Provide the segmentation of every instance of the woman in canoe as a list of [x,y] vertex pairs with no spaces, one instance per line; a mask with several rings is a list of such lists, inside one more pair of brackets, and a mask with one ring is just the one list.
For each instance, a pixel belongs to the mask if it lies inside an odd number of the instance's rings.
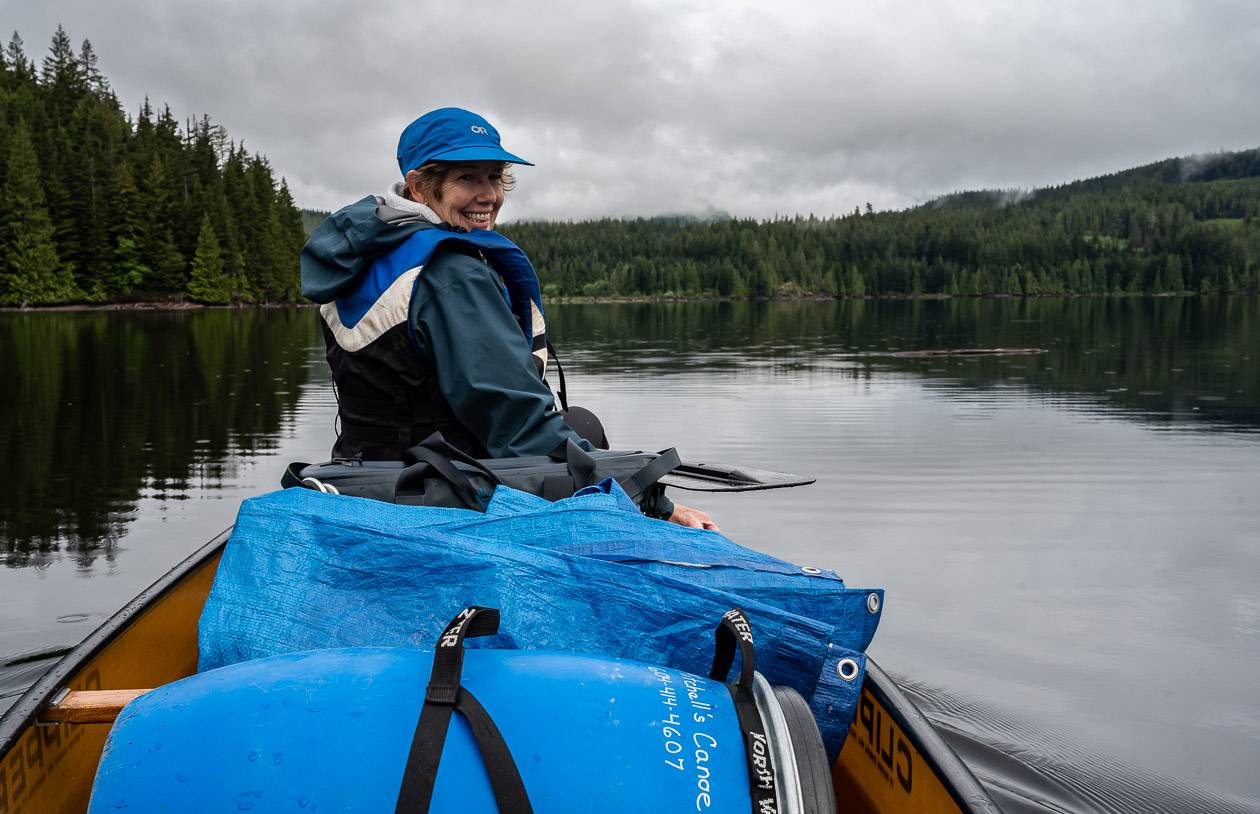
[[[502,148],[497,130],[480,115],[455,107],[428,112],[408,125],[400,137],[396,156],[402,176],[382,197],[369,196],[334,213],[316,229],[301,253],[302,294],[319,304],[333,382],[338,393],[340,426],[333,456],[392,461],[434,432],[476,458],[505,458],[548,454],[571,439],[587,450],[607,445],[597,421],[569,419],[584,432],[580,435],[555,408],[553,394],[543,378],[548,352],[538,279],[525,253],[493,229],[507,192],[515,186],[510,166],[530,163]],[[644,511],[686,526],[716,529],[706,513],[661,499]]]

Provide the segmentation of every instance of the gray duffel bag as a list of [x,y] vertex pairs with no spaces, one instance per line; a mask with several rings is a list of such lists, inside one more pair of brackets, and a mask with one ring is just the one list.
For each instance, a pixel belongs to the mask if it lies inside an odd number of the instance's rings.
[[303,487],[401,504],[473,509],[484,512],[496,485],[504,485],[554,501],[571,496],[574,492],[611,476],[646,513],[655,516],[668,505],[660,479],[682,463],[674,447],[660,452],[598,450],[589,454],[571,441],[551,455],[495,459],[476,459],[448,444],[438,432],[405,452],[402,461],[364,461],[353,459],[336,459],[321,464],[291,463],[280,482],[283,487]]

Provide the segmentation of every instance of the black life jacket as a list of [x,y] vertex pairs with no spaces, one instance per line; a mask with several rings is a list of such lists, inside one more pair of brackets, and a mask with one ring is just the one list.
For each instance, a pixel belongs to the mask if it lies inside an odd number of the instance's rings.
[[475,457],[490,457],[482,442],[458,420],[441,391],[432,364],[419,353],[409,317],[411,303],[422,269],[438,250],[462,252],[486,261],[503,281],[509,305],[530,347],[540,378],[546,370],[546,336],[537,277],[526,255],[509,240],[496,232],[479,230],[467,234],[423,227],[388,254],[381,256],[337,299],[320,307],[327,355],[339,401],[339,427],[333,457],[372,460],[393,460],[434,432],[440,432],[451,444]]

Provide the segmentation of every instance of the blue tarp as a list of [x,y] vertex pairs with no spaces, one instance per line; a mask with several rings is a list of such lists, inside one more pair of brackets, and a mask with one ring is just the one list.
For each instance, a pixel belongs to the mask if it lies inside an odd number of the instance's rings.
[[879,618],[866,605],[870,591],[848,589],[834,572],[808,573],[791,563],[742,547],[717,533],[685,528],[644,517],[611,479],[555,503],[499,486],[486,512],[406,506],[290,488],[244,502],[199,623],[200,670],[280,653],[344,646],[431,646],[455,612],[471,604],[500,608],[503,618],[498,636],[469,641],[469,646],[550,650],[629,658],[706,675],[712,658],[714,628],[725,611],[739,605],[748,613],[757,641],[757,667],[772,684],[792,686],[809,700],[833,759],[853,716],[862,676],[847,682],[837,676],[837,662],[852,657],[864,671],[864,655]]

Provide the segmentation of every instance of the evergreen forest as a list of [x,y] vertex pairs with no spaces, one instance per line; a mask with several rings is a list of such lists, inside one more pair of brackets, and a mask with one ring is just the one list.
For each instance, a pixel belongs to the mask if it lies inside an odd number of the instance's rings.
[[[749,298],[1090,295],[1255,292],[1260,288],[1260,149],[1162,161],[1106,176],[1033,191],[1011,190],[963,192],[902,211],[877,212],[869,205],[838,217],[604,219],[580,222],[518,222],[501,228],[531,256],[548,298]],[[251,154],[206,115],[180,123],[166,106],[159,112],[146,100],[133,117],[123,111],[86,39],[77,50],[60,26],[39,65],[27,57],[18,33],[0,53],[0,306],[127,302],[275,303],[300,301],[297,260],[304,238],[324,214],[296,208],[286,184],[261,155]]]
[[166,106],[158,113],[147,99],[134,118],[126,114],[97,65],[97,57],[88,39],[76,51],[67,32],[59,26],[40,64],[29,59],[17,32],[0,54],[0,305],[189,300],[202,303],[287,302],[298,299],[298,254],[304,239],[301,216],[283,179],[278,182],[266,159],[231,141],[224,128],[206,116],[180,124]]
[[1260,149],[1185,159],[1172,159],[1103,177],[1032,191],[986,191],[955,194],[904,211],[876,212],[869,206],[837,218],[797,217],[762,221],[731,219],[695,220],[682,217],[569,223],[529,222],[502,227],[533,259],[547,294],[553,297],[683,296],[708,295],[737,298],[1091,295],[1235,292],[1255,293],[1260,285]]

